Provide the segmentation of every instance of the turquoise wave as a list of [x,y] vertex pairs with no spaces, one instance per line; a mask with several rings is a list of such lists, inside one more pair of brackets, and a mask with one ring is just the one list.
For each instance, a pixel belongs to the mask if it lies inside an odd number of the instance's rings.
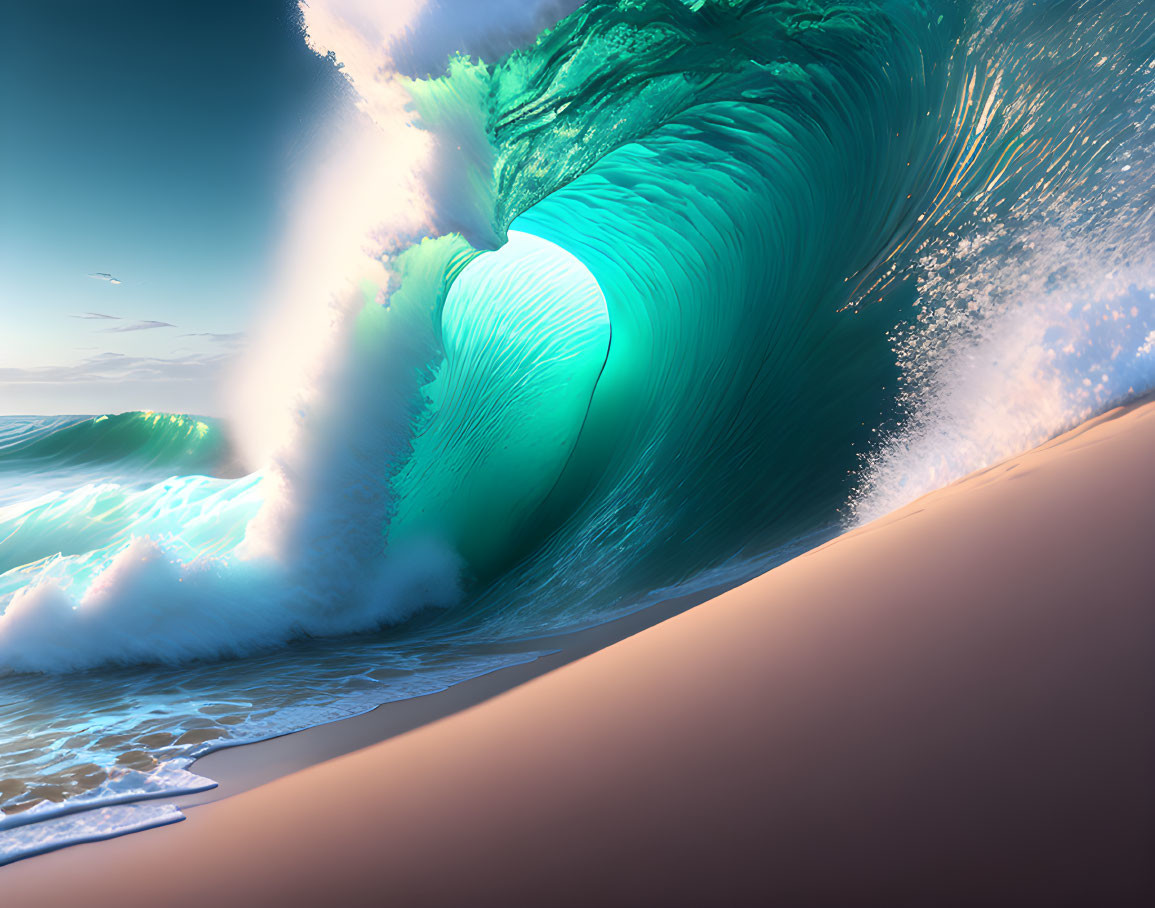
[[[915,311],[916,271],[940,255],[947,280],[960,234],[984,244],[989,268],[1021,255],[1034,219],[1058,224],[1120,260],[1147,257],[1149,183],[1139,179],[1122,191],[1104,166],[1113,152],[1119,168],[1151,145],[1147,98],[1155,33],[1152,15],[1130,16],[1117,4],[1017,4],[950,2],[698,2],[588,2],[533,45],[493,67],[458,59],[444,77],[411,86],[422,119],[464,149],[446,169],[452,221],[478,249],[500,245],[511,230],[545,239],[576,257],[588,274],[572,281],[575,295],[592,282],[604,297],[606,334],[590,338],[591,316],[569,331],[537,313],[559,309],[527,280],[494,290],[479,276],[488,259],[512,270],[525,258],[509,245],[482,255],[453,279],[445,307],[470,310],[467,322],[448,321],[438,306],[445,375],[455,375],[455,351],[478,342],[496,357],[492,326],[512,314],[539,343],[571,351],[582,372],[519,371],[520,397],[480,419],[431,398],[422,417],[429,426],[452,424],[458,462],[568,405],[567,453],[503,477],[501,501],[427,481],[446,463],[444,450],[418,444],[392,484],[402,505],[390,518],[389,539],[403,539],[421,515],[469,512],[437,527],[466,558],[478,586],[496,585],[484,608],[505,608],[513,588],[533,589],[532,601],[630,593],[683,578],[740,552],[758,552],[836,521],[881,430],[900,419],[923,361],[902,363],[892,344],[900,331],[920,331],[919,355],[974,328],[958,316]],[[1149,304],[1126,316],[1131,346],[1140,346],[1151,321]],[[1040,264],[1036,280],[1061,284],[1070,261]],[[1136,374],[1119,372],[1112,394],[1135,393]],[[413,258],[446,254],[424,246]]]
[[[445,363],[438,375],[456,377],[458,349],[475,344],[495,352],[495,324],[516,317],[522,331],[586,364],[580,372],[519,369],[520,396],[481,419],[431,399],[425,418],[434,429],[452,423],[456,458],[463,460],[569,406],[563,456],[534,458],[534,470],[510,466],[498,504],[482,472],[456,471],[452,488],[436,483],[447,458],[443,448],[419,444],[394,483],[401,505],[387,532],[396,540],[450,513],[436,528],[464,555],[479,585],[500,577],[501,589],[547,577],[555,590],[570,577],[619,593],[677,580],[741,551],[760,550],[832,521],[849,491],[857,453],[892,405],[898,372],[886,333],[896,319],[893,305],[843,313],[855,279],[911,228],[955,149],[939,140],[960,92],[951,53],[964,25],[958,6],[903,3],[589,3],[528,49],[491,68],[458,59],[445,78],[412,86],[427,125],[463,119],[462,107],[487,113],[471,146],[478,173],[460,172],[459,194],[478,206],[460,220],[488,225],[472,241],[499,244],[510,230],[545,239],[575,256],[585,269],[573,292],[595,285],[604,299],[605,336],[589,337],[593,317],[562,326],[541,315],[561,308],[529,279],[494,291],[480,274],[484,267],[514,269],[526,259],[513,244],[480,256],[456,278],[440,313]],[[466,489],[462,476],[477,476],[481,489]],[[468,307],[466,322],[444,317]]]
[[[1150,181],[1116,179],[1145,153],[1155,15],[1109,3],[1008,4],[946,0],[605,0],[590,3],[496,65],[457,57],[442,77],[407,82],[419,123],[439,137],[439,165],[429,182],[443,232],[384,259],[398,284],[361,288],[367,302],[329,363],[329,384],[298,408],[299,434],[263,475],[209,484],[193,478],[113,496],[94,510],[91,490],[5,514],[8,610],[0,620],[0,667],[47,668],[235,654],[304,635],[352,632],[406,619],[422,604],[458,604],[435,620],[539,627],[569,622],[741,556],[756,555],[839,522],[862,460],[928,389],[934,350],[976,327],[963,318],[978,296],[1002,299],[1018,276],[939,307],[917,308],[919,272],[945,282],[978,248],[980,276],[1033,247],[1030,218],[1062,224],[1070,237],[1098,233],[1097,249],[1137,249],[1149,242]],[[209,421],[130,414],[75,424],[0,450],[0,470],[72,460],[161,463],[191,474],[224,456],[222,429]],[[1155,374],[1142,363],[1127,373],[1131,393]],[[1139,332],[1152,320],[1145,302],[1125,322]],[[896,348],[898,337],[917,337],[910,358]]]

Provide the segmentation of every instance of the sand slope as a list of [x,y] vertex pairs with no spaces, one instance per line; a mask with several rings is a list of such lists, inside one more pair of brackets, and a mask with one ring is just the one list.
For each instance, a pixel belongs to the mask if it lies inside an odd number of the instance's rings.
[[921,500],[678,617],[453,717],[196,810],[179,825],[31,859],[0,871],[3,905],[459,905],[1108,906],[1155,904],[1155,404],[1106,417],[1044,447]]

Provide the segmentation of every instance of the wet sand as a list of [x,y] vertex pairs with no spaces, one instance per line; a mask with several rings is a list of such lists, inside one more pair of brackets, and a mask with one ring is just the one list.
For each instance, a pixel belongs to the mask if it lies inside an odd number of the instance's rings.
[[[447,905],[1120,906],[1155,904],[1155,403],[1114,412],[1038,449],[948,487],[684,613],[458,713],[238,794],[190,809],[185,823],[66,850],[0,868],[3,905]],[[357,726],[335,722],[324,733],[338,736]]]

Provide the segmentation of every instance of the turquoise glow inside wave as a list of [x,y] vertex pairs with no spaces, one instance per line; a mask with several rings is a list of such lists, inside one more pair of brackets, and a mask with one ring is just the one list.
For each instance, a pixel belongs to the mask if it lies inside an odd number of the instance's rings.
[[445,357],[435,379],[425,387],[428,419],[417,429],[412,456],[395,483],[398,509],[390,522],[389,540],[397,541],[416,534],[431,534],[449,540],[477,574],[500,570],[529,541],[545,536],[549,513],[572,509],[572,498],[563,502],[558,488],[585,425],[591,402],[610,348],[610,321],[602,291],[583,263],[557,245],[527,233],[512,232],[501,250],[476,257],[454,282],[442,308],[440,321]]

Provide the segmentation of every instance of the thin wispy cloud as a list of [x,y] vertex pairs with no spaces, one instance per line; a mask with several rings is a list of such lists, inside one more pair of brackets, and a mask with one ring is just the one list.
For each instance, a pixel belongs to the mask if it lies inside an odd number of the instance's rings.
[[170,323],[153,320],[135,321],[125,325],[120,325],[105,329],[100,333],[122,333],[156,329],[161,328],[175,328],[176,326]]
[[183,338],[203,338],[223,345],[230,346],[238,344],[243,340],[244,336],[243,332],[227,333],[198,332],[194,333],[186,333],[179,336]]
[[105,352],[85,359],[76,365],[23,368],[0,367],[0,384],[69,384],[77,382],[184,381],[208,382],[217,377],[221,368],[230,358],[229,354],[193,355],[171,358],[138,357],[109,352]]
[[124,282],[107,272],[96,272],[94,273],[89,273],[88,276],[94,279],[104,281],[114,285],[118,285]]
[[107,314],[94,312],[88,312],[81,314],[74,314],[69,317],[80,319],[113,320],[120,320],[120,317]]

